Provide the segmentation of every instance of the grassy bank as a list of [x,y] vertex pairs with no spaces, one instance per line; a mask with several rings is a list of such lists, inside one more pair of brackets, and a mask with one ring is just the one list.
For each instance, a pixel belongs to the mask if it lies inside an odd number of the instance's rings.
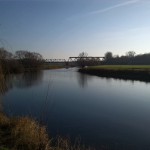
[[83,69],[90,70],[98,70],[96,71],[104,69],[107,70],[117,70],[115,71],[124,70],[139,71],[150,71],[150,65],[103,65],[99,66],[91,66]]
[[26,150],[24,149],[31,150],[35,150],[37,149],[46,150],[50,149],[49,140],[45,127],[40,126],[38,123],[39,122],[34,121],[34,120],[27,117],[9,118],[3,114],[1,112],[0,114],[0,149],[4,149],[15,150]]
[[103,77],[112,78],[122,79],[129,80],[136,80],[150,82],[150,65],[103,65],[99,66],[92,66],[81,69],[79,69],[79,72],[83,73],[92,74],[90,75],[95,75]]
[[77,142],[74,144],[71,143],[70,140],[65,138],[59,137],[57,139],[49,138],[45,127],[40,125],[38,122],[28,117],[16,117],[10,118],[5,115],[2,113],[0,113],[0,150],[95,150],[91,148],[87,148],[83,146],[78,142]]

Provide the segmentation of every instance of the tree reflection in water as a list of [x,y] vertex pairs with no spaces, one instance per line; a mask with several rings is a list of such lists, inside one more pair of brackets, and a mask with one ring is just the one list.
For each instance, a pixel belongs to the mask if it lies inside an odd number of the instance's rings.
[[1,72],[0,75],[0,93],[1,95],[4,94],[14,87],[21,88],[27,88],[38,85],[42,80],[43,76],[43,72],[41,71],[37,71],[39,72],[29,72],[20,74],[16,74],[6,75],[5,78]]
[[18,88],[28,88],[34,86],[35,86],[41,83],[43,76],[43,71],[38,71],[34,72],[28,72],[21,74],[16,75],[14,79],[13,80],[13,85]]
[[19,74],[11,74],[4,76],[2,72],[2,70],[0,70],[0,111],[2,111],[2,96],[10,90],[14,88],[14,87],[21,88],[29,88],[33,86],[35,86],[41,83],[43,77],[43,73],[42,71],[30,72],[23,73]]
[[2,100],[1,96],[4,92],[5,90],[3,89],[7,89],[5,87],[4,76],[1,68],[1,64],[0,67],[0,112],[2,112]]
[[91,77],[90,76],[86,74],[78,73],[77,75],[77,79],[80,87],[85,88],[88,86],[88,82],[90,78],[91,80]]
[[10,89],[8,88],[12,88],[12,85],[10,84],[11,82],[8,77],[9,76],[4,76],[1,70],[0,71],[0,95],[4,94]]

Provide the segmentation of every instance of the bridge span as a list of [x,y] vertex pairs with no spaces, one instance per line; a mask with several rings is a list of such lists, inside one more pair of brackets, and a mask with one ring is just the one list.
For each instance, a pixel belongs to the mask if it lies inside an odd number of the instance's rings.
[[45,59],[45,62],[51,63],[55,62],[53,63],[60,62],[66,62],[66,60],[64,59]]
[[45,59],[45,62],[52,65],[56,65],[71,66],[80,66],[81,64],[85,66],[94,65],[100,65],[103,60],[104,62],[105,58],[106,57],[95,57],[89,56],[91,57],[69,57],[68,60],[64,59]]
[[74,61],[72,62],[77,61],[83,60],[86,61],[102,61],[106,58],[104,57],[93,57],[89,56],[91,57],[69,57],[69,59],[68,60],[64,59],[45,59],[45,62],[50,62],[48,63],[57,62],[67,62]]

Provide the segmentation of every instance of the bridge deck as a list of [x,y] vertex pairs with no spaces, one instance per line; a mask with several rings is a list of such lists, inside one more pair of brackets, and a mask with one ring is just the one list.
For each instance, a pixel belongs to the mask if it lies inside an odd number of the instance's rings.
[[103,58],[104,59],[106,57],[95,57],[89,56],[91,57],[69,57],[70,59],[74,58],[75,59],[84,58],[88,59],[88,58],[92,59],[93,58],[98,59]]
[[67,62],[65,63],[72,61],[70,62],[74,62],[78,60],[78,59],[82,59],[86,61],[93,61],[91,60],[96,61],[102,61],[102,60],[106,58],[104,57],[94,57],[90,56],[88,57],[69,57],[69,59],[68,60],[64,59],[47,59],[44,61],[50,63],[54,63],[57,62],[55,63],[63,62]]

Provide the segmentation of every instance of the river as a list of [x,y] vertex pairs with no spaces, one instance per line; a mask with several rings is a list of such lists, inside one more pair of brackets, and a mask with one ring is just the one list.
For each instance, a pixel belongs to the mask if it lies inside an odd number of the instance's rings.
[[2,100],[3,111],[10,116],[30,116],[42,122],[45,126],[46,124],[50,137],[55,137],[58,135],[68,137],[73,141],[80,138],[82,142],[93,147],[100,147],[104,149],[143,149],[150,149],[150,83],[140,82],[141,81],[122,80],[110,78],[103,78],[79,73],[75,68],[73,69],[43,70],[37,73],[31,73],[12,75],[7,78],[5,91]]

